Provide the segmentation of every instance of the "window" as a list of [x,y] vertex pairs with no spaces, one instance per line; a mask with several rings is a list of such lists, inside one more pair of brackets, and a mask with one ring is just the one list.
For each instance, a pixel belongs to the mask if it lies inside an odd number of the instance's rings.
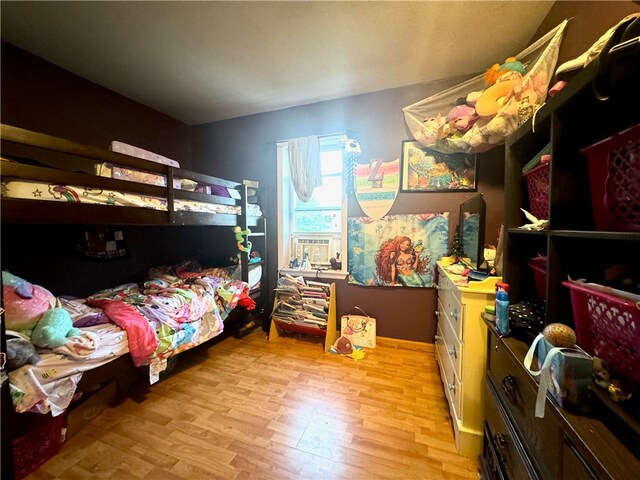
[[316,187],[310,200],[306,203],[299,200],[293,189],[289,174],[287,142],[278,142],[278,204],[279,208],[278,249],[279,254],[278,263],[281,267],[288,267],[295,258],[300,264],[306,256],[312,269],[330,269],[330,258],[336,258],[339,254],[341,261],[347,244],[342,235],[346,230],[346,204],[343,171],[343,153],[339,135],[320,137],[320,155],[322,178],[322,186]]

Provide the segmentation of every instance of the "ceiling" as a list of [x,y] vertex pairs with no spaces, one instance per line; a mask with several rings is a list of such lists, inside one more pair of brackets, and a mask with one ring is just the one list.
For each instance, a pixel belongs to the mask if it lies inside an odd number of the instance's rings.
[[78,1],[74,2],[17,2],[2,0],[0,4],[2,39],[98,84],[190,125],[199,124],[414,84],[481,71],[526,47],[552,5],[552,1],[503,1],[331,2],[168,1],[162,2],[131,1],[127,2]]

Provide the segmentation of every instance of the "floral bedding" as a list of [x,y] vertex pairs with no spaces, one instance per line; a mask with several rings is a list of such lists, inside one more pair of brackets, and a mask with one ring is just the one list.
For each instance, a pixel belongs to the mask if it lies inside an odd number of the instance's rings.
[[142,283],[130,283],[100,291],[85,299],[65,300],[61,305],[70,313],[75,326],[83,324],[80,335],[92,338],[91,350],[83,349],[81,354],[74,346],[80,338],[69,337],[68,346],[55,350],[40,350],[41,361],[34,365],[27,364],[9,373],[12,397],[17,412],[29,411],[59,415],[67,408],[84,371],[97,367],[129,352],[135,365],[150,365],[150,383],[157,381],[169,357],[203,343],[223,332],[223,321],[239,303],[250,308],[249,285],[245,282],[231,278],[236,267],[201,269],[196,262],[186,262],[176,266],[155,267],[149,270],[148,279]]

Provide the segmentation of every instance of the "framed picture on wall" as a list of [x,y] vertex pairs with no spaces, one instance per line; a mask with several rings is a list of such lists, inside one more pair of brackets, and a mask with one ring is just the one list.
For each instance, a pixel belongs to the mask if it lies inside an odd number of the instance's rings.
[[477,172],[476,167],[476,154],[459,153],[449,154],[444,154],[428,148],[413,140],[406,140],[402,142],[401,162],[401,192],[450,192],[477,191],[476,181]]

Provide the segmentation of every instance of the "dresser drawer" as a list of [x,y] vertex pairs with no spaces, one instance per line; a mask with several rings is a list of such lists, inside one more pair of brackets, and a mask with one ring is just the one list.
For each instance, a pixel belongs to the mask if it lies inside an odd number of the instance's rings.
[[436,342],[436,358],[439,364],[444,391],[450,405],[453,409],[452,413],[459,421],[462,417],[461,407],[462,391],[462,386],[455,371],[455,367],[451,360],[451,356],[448,353],[444,335],[441,324],[438,324],[437,334],[438,338]]
[[453,325],[448,315],[444,312],[442,303],[439,300],[438,304],[439,312],[438,319],[438,323],[441,327],[440,331],[442,332],[444,341],[444,351],[450,358],[458,378],[463,378],[462,366],[463,364],[462,359],[463,347],[454,331]]
[[499,340],[495,335],[491,335],[488,356],[488,375],[495,387],[495,390],[521,437],[527,439],[526,443],[529,457],[533,459],[542,478],[547,479],[555,479],[560,478],[560,472],[562,445],[562,434],[558,423],[548,411],[544,418],[538,418],[534,416],[537,392],[523,366],[513,360],[501,342],[496,349],[496,344]]
[[595,474],[588,465],[574,446],[569,440],[566,440],[563,450],[563,477],[562,475],[563,480],[592,480],[593,478],[597,478]]
[[438,312],[445,312],[449,317],[455,333],[458,338],[463,341],[463,331],[464,307],[460,301],[460,291],[446,275],[439,273],[438,290],[438,297],[442,305]]
[[488,396],[486,404],[486,423],[488,428],[485,428],[485,458],[489,453],[493,469],[498,474],[498,478],[505,477],[511,480],[522,480],[539,479],[531,463],[527,461],[521,442],[513,436],[506,424],[500,412],[504,410],[490,380],[487,384]]

